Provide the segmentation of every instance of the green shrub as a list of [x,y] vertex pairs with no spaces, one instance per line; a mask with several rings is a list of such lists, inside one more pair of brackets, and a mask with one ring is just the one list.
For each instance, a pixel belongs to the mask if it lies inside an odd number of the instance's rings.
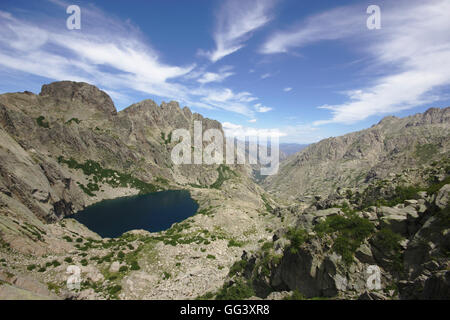
[[403,269],[402,249],[400,243],[403,238],[402,236],[393,232],[390,228],[385,227],[376,233],[374,237],[374,242],[377,247],[384,252],[384,255],[388,257],[392,261],[391,266],[394,271],[402,271]]
[[117,294],[118,293],[122,290],[122,287],[119,285],[115,285],[110,287],[109,287],[107,291],[111,297],[112,295],[114,298]]
[[73,261],[74,260],[70,257],[67,257],[63,260],[68,263],[72,263]]
[[290,241],[291,245],[290,250],[292,254],[297,254],[299,249],[302,244],[306,242],[309,238],[307,231],[303,229],[297,228],[290,228],[287,233],[287,237]]
[[436,183],[433,184],[428,187],[426,191],[427,191],[428,194],[434,194],[438,192],[444,185],[449,184],[450,184],[450,176],[447,176],[443,181]]
[[119,272],[127,272],[128,271],[128,267],[126,266],[122,266],[119,268]]
[[247,260],[238,260],[240,261],[236,261],[230,268],[229,272],[229,276],[231,277],[239,273],[243,272],[247,265]]
[[131,266],[130,269],[133,270],[140,270],[140,267],[137,261],[135,260],[131,262]]
[[232,240],[229,240],[228,245],[228,247],[241,247],[243,246],[243,242],[238,241],[234,239],[230,239]]
[[274,247],[274,243],[271,241],[267,241],[269,242],[265,242],[262,246],[261,249],[264,251],[268,251]]
[[52,263],[53,267],[57,267],[61,265],[61,263],[59,261],[55,260],[53,260]]
[[217,169],[217,171],[219,175],[216,181],[211,185],[210,184],[210,188],[220,189],[220,188],[226,180],[228,180],[233,176],[237,176],[237,174],[227,166],[223,164],[221,164]]
[[200,296],[199,296],[194,300],[210,300],[214,297],[214,293],[210,292],[205,293],[204,295]]
[[296,289],[296,291],[295,289],[291,295],[284,298],[284,300],[304,300],[306,299],[304,295],[302,294]]
[[216,296],[216,300],[242,300],[247,299],[255,295],[255,293],[250,283],[246,282],[240,279],[230,286],[225,284],[219,291]]
[[34,264],[30,265],[28,265],[27,268],[28,271],[31,271],[35,269],[36,267],[36,265]]
[[363,218],[358,217],[356,214],[351,213],[344,216],[335,215],[337,216],[328,216],[325,221],[315,226],[315,230],[319,236],[326,234],[334,235],[335,237],[332,250],[341,255],[344,261],[348,264],[353,263],[353,256],[355,252],[363,242],[367,238],[373,233],[374,227],[371,222]]
[[75,122],[76,124],[80,124],[81,122],[82,121],[77,118],[72,118],[66,122],[64,123],[67,124],[72,124],[70,123]]
[[36,120],[37,124],[41,127],[46,128],[48,129],[49,127],[49,123],[45,121],[45,117],[43,116],[39,116]]
[[208,254],[206,258],[208,259],[212,259],[213,260],[217,258],[213,255],[209,254]]

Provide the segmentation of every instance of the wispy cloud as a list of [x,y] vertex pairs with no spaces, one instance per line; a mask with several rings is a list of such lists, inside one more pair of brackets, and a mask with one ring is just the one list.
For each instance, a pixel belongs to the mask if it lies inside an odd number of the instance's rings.
[[372,81],[366,86],[346,91],[347,101],[337,105],[327,105],[320,107],[331,111],[332,115],[331,119],[315,121],[315,125],[331,123],[343,123],[348,124],[363,120],[373,115],[390,114],[435,101],[440,99],[439,89],[450,84],[450,68],[442,67],[450,65],[450,21],[447,16],[450,11],[450,2],[446,0],[414,1],[400,1],[384,3],[381,13],[382,25],[381,30],[367,30],[365,8],[359,5],[334,9],[308,18],[291,30],[273,33],[260,49],[263,54],[285,53],[318,41],[331,40],[340,40],[351,41],[353,46],[370,57],[372,64],[371,69],[373,73]]
[[270,11],[276,1],[274,0],[250,0],[246,1],[238,0],[227,0],[221,8],[217,16],[217,24],[214,36],[216,47],[213,51],[204,51],[200,50],[199,54],[208,57],[213,63],[239,50],[245,46],[245,42],[251,37],[253,32],[267,24],[271,19]]
[[360,8],[352,7],[341,7],[319,14],[310,17],[289,30],[276,32],[270,36],[260,49],[261,53],[266,54],[285,53],[294,48],[302,47],[314,42],[325,40],[339,39],[357,32],[367,25],[365,25],[365,17],[364,12]]
[[207,72],[202,74],[196,81],[202,84],[214,82],[221,82],[225,80],[227,78],[235,74],[234,72],[230,71],[232,68],[228,66],[221,68],[217,73],[211,72]]
[[266,79],[272,76],[272,74],[270,73],[267,73],[263,74],[259,77],[262,79]]
[[[259,99],[246,91],[236,92],[227,88],[211,88],[203,86],[199,89],[199,84],[219,83],[234,74],[230,66],[221,67],[217,72],[207,72],[193,64],[178,66],[164,62],[159,53],[147,43],[145,36],[129,22],[118,19],[104,13],[93,5],[82,7],[83,21],[82,30],[68,30],[50,18],[42,21],[20,19],[7,12],[0,11],[0,28],[4,30],[0,33],[0,66],[18,72],[32,74],[54,80],[68,80],[89,82],[98,86],[110,93],[112,97],[124,103],[134,102],[131,96],[138,92],[178,101],[193,107],[211,109],[221,109],[242,114],[252,118],[254,112],[253,101]],[[58,0],[51,0],[54,4],[65,7],[65,3]]]
[[375,78],[371,85],[346,92],[348,99],[344,104],[322,106],[332,111],[332,118],[315,122],[316,126],[331,123],[353,123],[367,118],[374,115],[389,114],[441,100],[440,88],[450,85],[450,69],[442,66],[450,66],[450,21],[447,16],[450,11],[450,2],[445,0],[433,0],[425,2],[404,2],[387,10],[383,9],[382,22],[384,26],[371,42],[368,48],[368,53],[373,56],[376,65],[384,70],[394,70],[386,74]]
[[292,91],[292,88],[291,87],[287,87],[283,89],[284,92],[288,92]]

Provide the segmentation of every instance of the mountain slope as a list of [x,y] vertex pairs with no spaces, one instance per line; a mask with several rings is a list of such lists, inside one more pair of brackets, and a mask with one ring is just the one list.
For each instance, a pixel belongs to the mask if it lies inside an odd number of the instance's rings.
[[[253,250],[261,239],[270,236],[270,227],[282,224],[279,218],[265,214],[265,202],[262,198],[263,190],[247,176],[248,168],[241,165],[174,165],[171,160],[171,150],[178,141],[172,141],[171,134],[174,129],[184,128],[192,132],[194,121],[202,121],[203,131],[211,128],[222,129],[219,122],[205,118],[173,102],[158,105],[150,100],[142,101],[118,112],[107,94],[90,84],[64,81],[43,86],[39,96],[29,92],[0,94],[0,294],[15,296],[27,291],[29,296],[41,295],[87,299],[167,299],[194,298],[221,286],[230,266],[242,255],[243,250]],[[115,239],[103,239],[73,219],[64,219],[89,205],[103,200],[168,189],[187,189],[200,206],[197,214],[163,232],[151,234],[143,231],[134,231]],[[66,286],[66,268],[70,265],[80,266],[85,283],[79,293],[68,292]],[[121,272],[114,268],[118,265],[124,267]]]
[[395,117],[387,117],[371,128],[339,137],[329,138],[313,144],[281,163],[278,174],[267,178],[263,183],[264,188],[273,194],[283,198],[304,196],[320,194],[327,194],[338,187],[349,188],[363,185],[376,178],[381,178],[398,173],[405,168],[414,168],[449,155],[450,147],[450,107],[442,109],[432,108],[423,113],[400,119]]

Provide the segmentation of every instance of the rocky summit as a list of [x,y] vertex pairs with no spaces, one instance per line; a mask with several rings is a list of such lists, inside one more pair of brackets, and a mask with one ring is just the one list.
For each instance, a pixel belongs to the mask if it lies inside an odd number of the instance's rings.
[[[87,83],[63,81],[44,85],[39,95],[29,92],[0,94],[0,299],[370,299],[450,299],[450,293],[450,148],[450,108],[432,108],[423,113],[403,118],[388,117],[368,129],[312,144],[282,161],[277,175],[256,180],[249,165],[176,165],[171,160],[171,151],[178,142],[172,139],[173,130],[183,128],[193,133],[195,121],[202,121],[203,129],[223,129],[219,122],[206,118],[175,102],[157,104],[151,100],[144,100],[118,112],[108,94]],[[104,200],[168,190],[187,190],[200,207],[196,214],[164,231],[151,233],[143,230],[131,230],[116,238],[103,238],[71,217],[84,208]]]

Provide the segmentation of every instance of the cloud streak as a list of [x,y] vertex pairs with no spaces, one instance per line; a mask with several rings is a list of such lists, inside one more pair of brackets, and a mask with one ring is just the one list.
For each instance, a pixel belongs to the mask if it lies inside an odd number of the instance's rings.
[[216,30],[214,34],[214,39],[216,46],[214,50],[205,52],[199,51],[200,55],[205,55],[211,62],[216,62],[229,55],[239,50],[245,46],[245,42],[251,37],[253,32],[259,29],[268,23],[272,18],[270,14],[270,9],[275,5],[275,0],[251,0],[247,1],[235,0],[227,0],[218,13]]
[[[120,101],[130,103],[130,90],[179,101],[193,107],[209,109],[221,109],[253,117],[254,110],[252,102],[258,99],[247,92],[234,92],[230,89],[203,87],[203,85],[221,82],[234,74],[229,66],[223,67],[216,72],[207,72],[193,64],[182,66],[173,65],[163,62],[156,50],[149,45],[137,27],[105,14],[94,6],[83,7],[82,13],[84,18],[81,31],[63,29],[50,19],[45,22],[22,20],[7,12],[0,11],[0,28],[4,31],[0,32],[0,66],[19,72],[31,74],[55,80],[68,80],[88,82],[96,85],[109,92]],[[65,3],[56,0],[51,3],[64,7]],[[183,79],[189,82],[183,84]]]
[[450,68],[442,67],[450,65],[450,21],[447,16],[450,11],[450,2],[445,0],[417,1],[406,1],[386,2],[381,9],[382,28],[378,30],[367,30],[365,8],[360,6],[341,7],[310,17],[292,29],[272,34],[262,46],[260,52],[264,54],[286,53],[319,41],[340,40],[350,42],[373,61],[370,71],[373,75],[371,83],[365,87],[352,89],[346,92],[347,101],[341,104],[320,106],[321,108],[330,110],[332,115],[330,119],[314,121],[315,125],[335,123],[351,124],[375,115],[390,114],[440,100],[439,89],[450,84]]

